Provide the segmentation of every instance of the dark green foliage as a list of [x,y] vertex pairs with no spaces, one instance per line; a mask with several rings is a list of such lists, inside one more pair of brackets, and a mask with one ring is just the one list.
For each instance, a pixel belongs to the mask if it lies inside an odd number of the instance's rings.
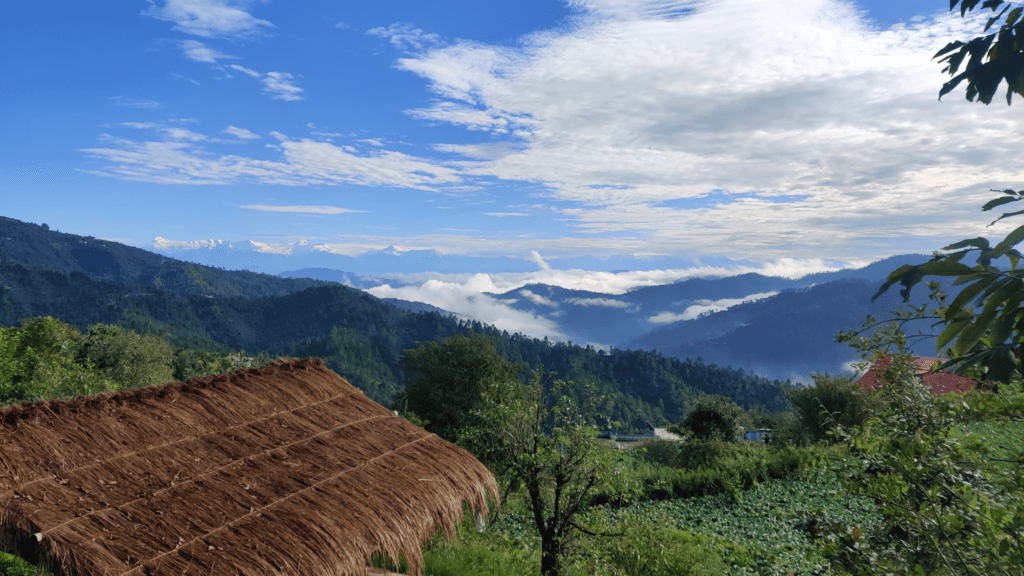
[[[836,457],[834,449],[811,448],[797,449],[750,444],[732,444],[719,441],[711,448],[717,452],[710,458],[698,448],[676,458],[670,465],[644,464],[629,470],[625,480],[597,491],[591,503],[622,505],[650,500],[683,499],[718,494],[726,494],[738,499],[742,491],[751,489],[771,479],[797,478],[809,475],[818,462]],[[619,486],[635,484],[636,488],[623,494]],[[688,449],[683,445],[680,452]],[[705,459],[699,463],[693,461]]]
[[0,405],[27,402],[44,399],[63,398],[94,394],[117,389],[117,385],[93,370],[87,362],[77,361],[84,340],[76,328],[50,317],[24,319],[16,328],[0,328],[0,386]]
[[172,362],[173,376],[173,381],[186,382],[191,379],[225,373],[247,368],[255,368],[265,366],[277,359],[264,352],[254,357],[247,356],[244,351],[229,354],[209,352],[199,352],[194,350],[180,349],[174,351],[174,357]]
[[700,397],[694,402],[693,407],[681,423],[681,427],[689,430],[693,435],[695,439],[708,441],[717,439],[729,442],[739,441],[752,423],[744,410],[729,398],[718,395]]
[[452,442],[458,441],[461,429],[471,425],[479,425],[472,414],[482,408],[482,394],[486,386],[503,381],[518,382],[518,367],[506,361],[497,353],[493,339],[486,336],[470,333],[470,336],[456,335],[437,342],[422,343],[404,352],[403,363],[408,376],[403,399],[406,408],[427,422],[428,430]]
[[674,466],[678,465],[681,443],[677,441],[663,440],[656,440],[658,441],[645,442],[641,448],[637,449],[636,455],[646,462],[653,464],[664,466]]
[[796,387],[786,390],[786,396],[791,402],[801,428],[814,441],[832,441],[836,439],[828,433],[839,427],[851,427],[861,425],[873,415],[878,405],[871,392],[862,388],[851,375],[834,377],[826,374],[813,374],[814,386]]
[[[982,9],[989,8],[994,13],[1002,7],[1001,11],[989,19],[985,27],[985,33],[1005,16],[1005,20],[997,32],[975,38],[967,42],[955,41],[948,44],[933,57],[946,56],[939,61],[948,65],[942,70],[953,78],[942,86],[939,98],[955,89],[962,81],[967,80],[966,99],[973,102],[975,98],[986,104],[990,103],[1000,83],[1005,80],[1007,84],[1006,100],[1009,106],[1014,93],[1024,96],[1024,21],[1021,17],[1023,8],[1005,0],[985,0]],[[977,7],[981,0],[950,0],[951,11],[959,4],[961,16]],[[963,64],[964,71],[958,74]]]
[[987,445],[957,431],[958,409],[963,404],[934,399],[905,357],[898,357],[885,373],[880,395],[885,407],[879,416],[858,429],[848,438],[848,446],[859,461],[844,468],[843,483],[848,492],[872,497],[883,517],[878,527],[863,538],[851,532],[836,540],[829,551],[845,560],[847,569],[856,574],[905,573],[930,574],[1017,574],[1024,556],[1024,546],[1019,535],[1024,523],[1023,477],[1019,466],[1008,478],[996,480],[986,459]]
[[51,317],[27,318],[16,327],[0,329],[0,405],[98,394],[102,392],[143,387],[268,364],[274,359],[265,353],[251,358],[242,352],[228,354],[187,350],[173,350],[165,340],[156,335],[141,335],[116,325],[95,324],[84,336],[74,327]]
[[682,444],[679,448],[677,459],[674,465],[679,468],[692,470],[712,468],[716,467],[728,456],[734,456],[734,451],[730,450],[732,445],[716,435],[706,439],[694,438]]
[[174,376],[172,365],[175,359],[173,349],[162,337],[151,335],[141,335],[118,326],[97,324],[90,327],[82,342],[78,355],[80,363],[91,367],[105,379],[111,381],[117,389],[134,389],[171,382]]

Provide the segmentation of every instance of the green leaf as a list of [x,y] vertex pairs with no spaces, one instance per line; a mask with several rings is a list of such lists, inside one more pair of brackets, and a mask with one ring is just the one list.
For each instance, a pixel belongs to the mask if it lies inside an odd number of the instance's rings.
[[955,354],[958,356],[967,354],[981,338],[989,328],[998,311],[997,307],[989,301],[982,313],[974,322],[966,327],[960,334],[954,347]]
[[957,49],[965,45],[962,41],[954,41],[949,43],[932,57],[932,59],[937,58],[952,51]]
[[988,225],[990,226],[996,223],[1005,218],[1019,215],[1024,214],[1024,210],[1010,213],[1005,213]]
[[990,243],[986,238],[978,237],[979,238],[966,239],[944,247],[943,250],[955,250],[969,246],[984,249],[990,248]]
[[923,275],[934,276],[958,276],[974,272],[974,269],[964,264],[944,259],[930,261],[918,266]]
[[1023,240],[1024,240],[1024,224],[1014,230],[1001,242],[993,249],[992,257],[997,257],[1004,254]]
[[[990,18],[987,23],[983,31],[983,32],[987,32],[991,26],[1001,18],[1011,6],[1006,6],[1000,13]],[[994,12],[998,4],[992,8]],[[1004,0],[999,0],[1000,4]]]
[[988,211],[999,206],[1009,203],[1014,202],[1021,200],[1021,198],[1019,197],[1004,196],[992,200],[987,203],[982,207],[982,211]]
[[968,314],[964,314],[958,319],[948,323],[946,327],[937,338],[936,349],[937,351],[942,349],[968,325],[974,317]]
[[991,333],[989,339],[990,346],[994,347],[1003,344],[1009,339],[1012,334],[1014,326],[1016,322],[1017,311],[1015,310],[1009,312],[1004,308],[999,316],[995,321],[991,329]]
[[1019,19],[1024,8],[1019,7],[1012,10],[1007,17],[1006,21],[1005,26],[1013,26],[1015,22]]
[[951,317],[956,317],[965,304],[972,300],[983,290],[999,279],[999,275],[990,275],[964,288],[950,304],[947,309],[947,315]]

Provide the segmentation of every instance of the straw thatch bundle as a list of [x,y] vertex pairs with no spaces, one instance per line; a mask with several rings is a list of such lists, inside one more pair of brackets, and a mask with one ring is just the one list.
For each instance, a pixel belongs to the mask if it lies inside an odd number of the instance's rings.
[[402,551],[414,572],[420,572],[422,542],[440,527],[450,536],[467,499],[477,511],[486,508],[486,491],[498,495],[493,475],[467,452],[415,426],[368,398],[317,360],[287,360],[267,367],[139,390],[66,401],[45,402],[0,408],[0,546],[42,565],[52,572],[85,576],[144,576],[150,574],[315,574],[352,576],[365,573],[368,559],[378,550],[397,558]]

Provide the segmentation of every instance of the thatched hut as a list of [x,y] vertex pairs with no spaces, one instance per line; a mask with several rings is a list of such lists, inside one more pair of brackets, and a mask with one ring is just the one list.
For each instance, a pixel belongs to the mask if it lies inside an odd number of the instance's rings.
[[422,542],[440,528],[450,535],[466,500],[478,511],[486,507],[486,492],[499,493],[492,474],[467,452],[415,426],[368,398],[317,360],[287,360],[269,366],[180,383],[69,401],[44,402],[0,408],[0,546],[56,574],[89,576],[317,574],[347,576],[364,575],[370,555],[382,550],[397,559],[402,551],[414,571],[419,572]]

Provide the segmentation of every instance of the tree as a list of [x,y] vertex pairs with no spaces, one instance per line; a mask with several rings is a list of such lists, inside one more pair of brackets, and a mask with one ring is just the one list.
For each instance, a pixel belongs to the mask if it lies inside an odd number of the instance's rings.
[[458,440],[460,431],[472,424],[472,414],[481,408],[481,392],[490,383],[514,379],[519,370],[517,366],[503,359],[497,352],[494,339],[470,332],[469,336],[455,335],[439,342],[422,343],[404,352],[403,362],[407,375],[406,391],[398,403],[426,422],[426,429],[453,443]]
[[586,510],[589,496],[603,482],[603,475],[612,467],[609,451],[597,442],[596,408],[602,402],[592,387],[586,387],[584,397],[578,401],[566,390],[574,385],[556,379],[547,395],[541,385],[539,371],[532,385],[523,385],[510,379],[489,380],[483,391],[481,407],[477,412],[479,425],[467,431],[463,440],[472,451],[509,483],[525,490],[535,526],[541,538],[541,575],[560,576],[562,559],[572,548],[580,532],[591,533],[577,524],[575,519]]
[[85,337],[79,354],[84,364],[92,366],[100,374],[121,389],[134,389],[166,383],[174,379],[174,350],[164,339],[153,335],[142,335],[115,325],[96,324],[90,327]]
[[850,376],[835,377],[825,374],[813,374],[814,385],[787,390],[786,395],[790,400],[804,430],[818,441],[830,439],[828,433],[840,427],[852,427],[861,425],[874,413],[877,403],[868,391],[865,390]]
[[16,328],[3,329],[0,338],[0,403],[8,404],[94,394],[117,388],[114,384],[92,371],[90,366],[76,363],[75,359],[81,348],[83,340],[81,335],[75,327],[51,317],[38,317],[23,320]]
[[829,545],[832,554],[852,574],[1018,574],[1024,554],[1021,532],[1024,527],[1024,502],[1021,498],[1024,479],[1019,469],[1007,480],[994,482],[984,442],[965,435],[957,424],[957,410],[964,404],[934,397],[916,375],[909,355],[896,356],[883,376],[879,394],[884,406],[879,416],[847,433],[841,428],[836,430],[846,441],[855,459],[841,463],[841,480],[848,493],[866,495],[874,500],[882,519],[873,529],[848,528],[839,541]]
[[[954,278],[954,284],[965,286],[948,305],[937,283],[932,284],[933,298],[940,303],[934,314],[944,327],[937,340],[936,349],[940,351],[948,345],[951,358],[943,367],[959,374],[976,367],[990,383],[1007,382],[1016,374],[1024,373],[1024,270],[1017,269],[1023,255],[1014,247],[1024,239],[1024,226],[1019,226],[993,247],[986,238],[966,239],[947,246],[929,262],[915,266],[905,265],[892,272],[874,298],[878,297],[897,283],[902,284],[901,295],[908,301],[911,289],[929,276]],[[953,77],[940,90],[940,98],[954,89],[963,81],[967,81],[966,98],[988,104],[1002,80],[1008,83],[1006,98],[1009,106],[1013,93],[1024,94],[1024,7],[1011,8],[1013,3],[1002,0],[985,0],[981,9],[1002,10],[987,22],[985,33],[1005,15],[1005,20],[998,31],[966,42],[956,41],[950,43],[936,54],[947,65],[944,71]],[[1024,199],[1024,191],[1006,190],[981,208],[987,211]],[[959,4],[962,17],[975,8],[982,0],[950,0],[951,11]],[[1010,271],[1002,271],[991,263],[1005,256],[1010,264]],[[1024,214],[1024,210],[1002,213],[992,224],[1005,218]],[[973,266],[962,261],[975,251],[977,259]]]
[[681,423],[681,427],[690,430],[695,438],[702,441],[719,440],[734,442],[741,440],[752,422],[744,410],[729,398],[717,395],[709,395],[698,398],[695,402],[691,410]]

